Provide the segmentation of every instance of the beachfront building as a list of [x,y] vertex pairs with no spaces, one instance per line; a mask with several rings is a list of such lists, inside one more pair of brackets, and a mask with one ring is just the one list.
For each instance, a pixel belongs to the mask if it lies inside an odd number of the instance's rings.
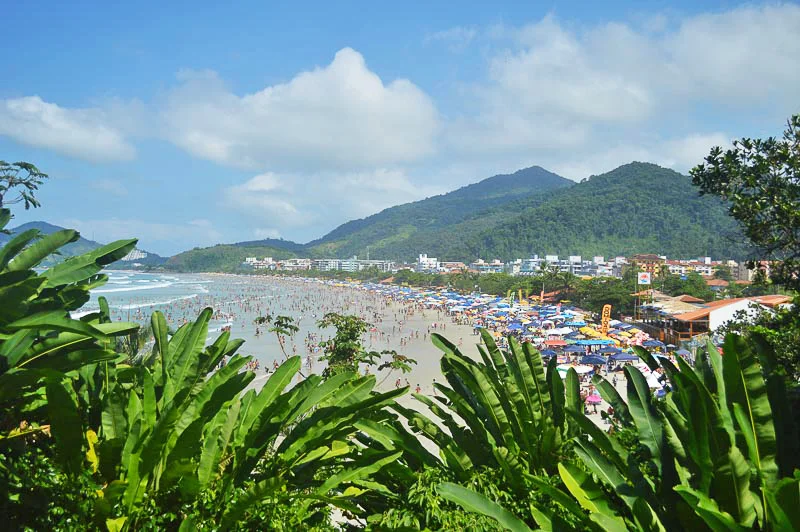
[[373,268],[385,272],[390,272],[394,270],[396,265],[393,261],[381,260],[360,260],[355,257],[348,259],[313,259],[311,268],[320,271],[338,271],[355,272]]
[[276,269],[280,270],[291,271],[299,271],[310,270],[312,265],[311,259],[303,258],[294,258],[292,259],[288,259],[276,262]]
[[439,263],[439,271],[442,273],[460,273],[468,269],[467,265],[463,262],[457,261],[443,261]]
[[751,320],[763,312],[770,312],[775,308],[791,304],[791,297],[784,295],[767,295],[754,297],[717,300],[706,303],[688,303],[684,301],[682,306],[679,301],[683,296],[672,298],[672,302],[668,303],[655,301],[645,306],[639,325],[652,336],[665,342],[677,345],[681,342],[690,340],[701,335],[713,335],[732,320],[747,319]]
[[243,264],[247,267],[257,270],[264,269],[276,269],[276,264],[272,257],[265,257],[262,259],[255,257],[247,257]]
[[439,272],[440,264],[437,258],[433,257],[428,257],[427,254],[420,254],[417,261],[416,266],[416,270],[420,272]]
[[505,266],[503,262],[498,259],[495,259],[490,262],[487,262],[480,258],[475,261],[469,265],[469,268],[483,274],[484,273],[503,273]]

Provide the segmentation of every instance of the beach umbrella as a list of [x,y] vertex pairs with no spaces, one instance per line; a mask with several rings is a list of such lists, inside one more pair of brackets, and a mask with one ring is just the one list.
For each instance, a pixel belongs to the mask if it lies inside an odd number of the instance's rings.
[[664,343],[658,340],[647,340],[642,343],[643,348],[644,347],[665,347]]
[[545,349],[540,352],[543,357],[552,357],[557,355],[556,351],[549,349]]
[[619,353],[609,356],[609,360],[616,362],[635,361],[639,360],[638,356],[628,353]]
[[691,354],[691,352],[685,349],[680,349],[676,351],[676,354],[683,357],[690,356]]
[[596,394],[590,394],[586,399],[586,403],[589,404],[599,404],[603,401],[602,400],[601,396]]
[[577,345],[569,345],[571,346],[566,346],[563,350],[564,353],[581,353],[585,352],[585,348],[582,347]]
[[606,346],[598,350],[598,353],[605,354],[616,354],[621,352],[622,351],[618,348],[611,346]]
[[580,361],[581,364],[594,365],[604,365],[607,361],[605,357],[596,355],[588,355],[581,358]]

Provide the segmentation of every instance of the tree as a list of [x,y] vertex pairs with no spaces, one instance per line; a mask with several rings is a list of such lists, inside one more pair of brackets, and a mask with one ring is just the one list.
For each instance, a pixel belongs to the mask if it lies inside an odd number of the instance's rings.
[[[35,197],[35,192],[38,188],[48,176],[32,164],[24,162],[8,163],[5,161],[0,160],[0,208],[7,205],[23,202],[26,210],[32,207],[39,207],[40,203]],[[17,189],[18,196],[7,197],[8,195],[13,189]]]
[[[729,202],[729,212],[741,225],[746,235],[757,248],[761,259],[779,261],[774,265],[772,276],[778,282],[796,290],[800,288],[800,127],[800,114],[791,117],[781,140],[771,137],[764,140],[744,138],[733,142],[733,148],[725,151],[718,147],[713,148],[703,163],[691,170],[692,182],[700,188],[700,193],[716,195]],[[754,261],[750,261],[749,267],[755,267]]]
[[357,374],[360,363],[373,364],[380,358],[381,354],[375,351],[367,351],[362,344],[362,335],[368,331],[371,325],[360,317],[352,315],[344,315],[336,313],[328,313],[317,323],[320,328],[334,327],[336,331],[335,337],[321,343],[325,354],[319,359],[327,362],[327,367],[324,371],[324,376],[329,377],[345,371],[351,371]]
[[729,266],[722,264],[724,265],[719,265],[714,268],[714,273],[713,275],[714,279],[719,279],[727,281],[731,283],[735,280]]

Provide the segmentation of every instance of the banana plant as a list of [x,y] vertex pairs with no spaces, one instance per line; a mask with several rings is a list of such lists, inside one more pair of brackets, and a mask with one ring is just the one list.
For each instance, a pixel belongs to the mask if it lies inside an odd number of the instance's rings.
[[[129,323],[101,323],[98,313],[76,319],[69,314],[79,309],[89,298],[89,291],[107,282],[107,276],[100,274],[102,268],[127,254],[136,244],[136,240],[123,240],[112,243],[80,256],[69,258],[50,268],[39,271],[41,263],[65,245],[78,239],[77,231],[63,230],[44,236],[32,229],[12,237],[0,251],[0,409],[3,413],[0,423],[0,453],[5,441],[37,432],[49,432],[55,441],[57,454],[66,470],[73,473],[80,469],[84,441],[82,429],[84,422],[72,385],[75,372],[84,367],[118,359],[118,355],[113,349],[116,338],[134,332],[137,326]],[[0,230],[6,226],[11,218],[9,209],[0,209]]]
[[[793,416],[782,379],[773,369],[777,366],[769,343],[757,339],[749,345],[736,335],[726,336],[723,356],[709,343],[706,356],[695,369],[679,358],[677,367],[665,359],[657,360],[642,349],[638,353],[652,369],[662,367],[669,379],[671,390],[663,401],[655,401],[639,369],[626,367],[628,399],[625,403],[606,381],[596,377],[596,384],[606,400],[618,406],[620,430],[633,430],[641,445],[636,449],[627,449],[616,435],[606,434],[577,411],[568,414],[582,426],[575,450],[580,462],[559,464],[559,474],[565,489],[553,488],[548,494],[568,512],[589,517],[592,527],[608,530],[800,530],[800,473],[798,463],[797,419]],[[448,496],[466,508],[471,502],[463,493],[447,491]],[[531,508],[537,522],[543,512],[543,508]],[[496,519],[504,514],[495,512]]]
[[[467,357],[453,344],[440,335],[432,334],[432,341],[443,353],[441,368],[447,384],[436,382],[434,398],[419,394],[413,396],[426,406],[432,417],[399,404],[389,406],[400,418],[394,419],[387,415],[378,423],[367,421],[360,423],[365,443],[390,451],[397,449],[403,450],[402,463],[385,469],[381,474],[381,481],[390,486],[394,495],[388,503],[376,504],[372,510],[379,514],[392,504],[401,504],[402,493],[414,482],[414,473],[430,467],[444,468],[448,477],[464,486],[470,484],[477,471],[488,469],[502,472],[502,490],[521,500],[527,499],[531,487],[543,476],[557,473],[557,465],[567,454],[566,443],[580,431],[580,425],[566,415],[568,410],[581,408],[578,375],[571,369],[563,381],[558,373],[555,359],[545,368],[539,352],[528,343],[522,344],[509,337],[509,350],[500,350],[491,335],[482,330],[482,345],[478,346],[482,363]],[[438,451],[438,458],[421,444],[419,438],[429,440]]]
[[151,319],[155,342],[152,353],[137,366],[118,365],[109,393],[104,398],[102,424],[95,447],[97,471],[108,481],[97,506],[109,529],[136,529],[139,512],[148,499],[158,499],[161,493],[177,493],[182,502],[192,502],[203,494],[213,493],[216,518],[226,527],[233,526],[254,507],[266,501],[276,504],[291,498],[302,500],[309,515],[332,504],[357,512],[349,503],[349,495],[378,487],[367,481],[370,475],[399,456],[399,452],[363,450],[353,442],[357,421],[367,419],[405,390],[379,394],[374,392],[375,379],[346,372],[325,380],[315,374],[290,387],[300,368],[300,357],[291,357],[278,368],[257,392],[251,385],[255,375],[243,370],[250,358],[235,354],[243,341],[231,339],[227,331],[206,347],[211,309],[205,309],[194,323],[186,324],[170,335],[163,314],[156,312]]

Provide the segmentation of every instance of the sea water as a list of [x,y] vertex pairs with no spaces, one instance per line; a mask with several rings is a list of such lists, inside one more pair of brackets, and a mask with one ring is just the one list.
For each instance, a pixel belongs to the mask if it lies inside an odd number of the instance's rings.
[[[262,371],[272,368],[274,360],[280,362],[288,356],[301,355],[305,367],[309,357],[314,361],[322,352],[314,347],[336,333],[333,329],[320,329],[317,325],[327,311],[359,315],[372,322],[377,321],[375,331],[387,330],[392,333],[392,323],[382,323],[384,316],[374,320],[381,311],[386,311],[385,303],[378,295],[345,288],[336,288],[308,282],[280,280],[263,276],[243,276],[212,274],[184,274],[107,271],[108,283],[91,291],[91,298],[76,316],[99,310],[98,298],[102,296],[107,300],[112,320],[134,322],[141,324],[149,323],[153,312],[159,311],[163,313],[171,329],[193,321],[204,308],[209,307],[214,311],[209,327],[207,341],[211,342],[225,329],[230,329],[231,337],[245,339],[245,344],[238,352],[253,356],[259,363]],[[255,324],[255,318],[268,315],[292,317],[300,330],[292,337],[285,340],[282,350],[276,334],[268,331],[268,326]],[[375,349],[387,346],[375,345]]]

